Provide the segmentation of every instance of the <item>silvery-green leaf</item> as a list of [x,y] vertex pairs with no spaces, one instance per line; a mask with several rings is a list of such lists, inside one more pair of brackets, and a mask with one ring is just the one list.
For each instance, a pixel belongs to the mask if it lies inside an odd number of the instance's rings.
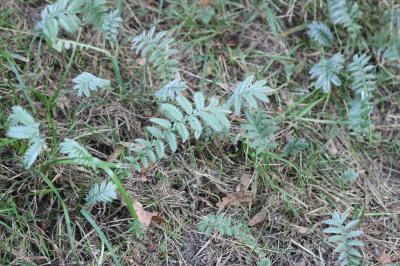
[[319,63],[315,64],[310,70],[311,78],[313,79],[317,79],[315,85],[316,89],[322,89],[323,92],[327,93],[331,91],[332,83],[336,86],[341,86],[341,81],[338,76],[343,68],[344,59],[340,52],[328,59],[321,59]]
[[181,92],[187,89],[186,83],[185,82],[178,79],[176,79],[168,83],[155,93],[155,96],[161,100],[165,100],[170,99],[170,100],[174,99],[178,96],[181,95]]
[[20,106],[13,106],[12,108],[12,112],[8,119],[11,126],[13,126],[19,124],[19,123],[25,125],[25,126],[29,126],[35,124],[34,118],[29,114],[30,113]]
[[117,37],[120,26],[123,20],[120,16],[120,12],[118,10],[114,10],[104,17],[102,27],[102,31],[105,35],[106,39],[112,42],[116,42]]
[[107,203],[117,198],[117,188],[115,184],[111,181],[104,181],[99,184],[97,184],[93,185],[91,189],[90,189],[86,198],[86,201],[89,206],[93,206],[94,204],[102,202]]
[[62,143],[60,143],[60,153],[67,155],[72,161],[74,163],[85,166],[96,167],[97,160],[86,150],[87,149],[74,140],[67,138],[66,137]]
[[22,139],[31,139],[37,137],[39,133],[38,129],[38,125],[22,126],[24,125],[17,125],[9,128],[7,132],[7,136],[11,138]]
[[30,168],[33,164],[41,152],[46,146],[45,140],[42,138],[37,138],[37,139],[33,141],[33,142],[30,146],[26,152],[24,156],[23,163],[26,168]]
[[90,73],[86,72],[83,72],[73,79],[74,84],[76,85],[72,88],[78,93],[76,94],[80,97],[84,96],[89,97],[92,91],[96,91],[99,89],[104,89],[110,87],[111,83],[110,80],[104,79],[99,78]]
[[320,22],[313,22],[308,25],[308,30],[307,32],[311,39],[316,42],[323,46],[330,47],[332,46],[334,37],[329,28],[324,23]]

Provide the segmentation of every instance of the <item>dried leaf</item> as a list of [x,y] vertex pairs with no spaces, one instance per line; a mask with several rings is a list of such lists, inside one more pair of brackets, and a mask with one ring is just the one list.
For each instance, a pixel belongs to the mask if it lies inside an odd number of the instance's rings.
[[392,263],[392,259],[389,254],[383,253],[385,254],[383,254],[377,258],[377,261],[381,264],[386,265]]
[[121,154],[123,149],[121,147],[117,147],[109,157],[108,156],[107,162],[114,162]]
[[217,203],[216,205],[220,208],[222,208],[222,209],[230,205],[234,206],[238,206],[242,203],[246,202],[250,202],[252,199],[252,193],[250,192],[234,192],[229,194],[225,197],[223,197],[222,201]]
[[333,140],[329,140],[327,144],[326,143],[327,149],[327,151],[332,155],[336,155],[338,154],[338,150],[336,145]]
[[141,203],[137,201],[134,202],[134,207],[137,213],[138,219],[145,227],[149,227],[151,221],[157,221],[161,223],[163,223],[166,221],[156,212],[149,212],[143,209],[143,207]]
[[245,173],[241,176],[239,185],[236,187],[236,191],[238,192],[242,191],[245,192],[248,188],[252,180],[252,175],[248,173]]
[[307,227],[299,226],[295,226],[296,230],[299,234],[305,234],[307,233],[309,229]]
[[210,65],[206,65],[208,66],[206,67],[204,73],[205,71],[205,76],[207,77],[213,74],[213,70],[211,66]]
[[230,35],[226,41],[226,45],[229,47],[234,47],[238,46],[239,42],[239,37],[234,35],[231,36]]
[[144,65],[145,65],[146,61],[146,58],[142,57],[137,60],[137,65],[140,67]]
[[290,92],[287,88],[283,88],[280,92],[281,92],[282,98],[286,105],[287,106],[292,106],[294,103],[293,97],[293,93]]
[[259,212],[252,217],[248,223],[248,227],[249,226],[251,227],[261,223],[265,220],[267,213],[266,209],[264,208],[262,208]]
[[147,245],[147,249],[152,252],[157,250],[158,246],[156,243],[150,243]]
[[211,7],[213,5],[213,1],[211,0],[199,0],[198,2],[198,6],[203,7]]

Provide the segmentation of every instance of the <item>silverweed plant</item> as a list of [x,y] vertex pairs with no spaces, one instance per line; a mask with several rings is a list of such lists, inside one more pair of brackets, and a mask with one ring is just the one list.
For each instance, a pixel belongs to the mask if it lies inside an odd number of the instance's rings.
[[337,211],[333,212],[332,218],[325,221],[325,225],[326,224],[330,226],[323,231],[326,233],[334,235],[327,238],[329,242],[336,244],[335,252],[339,254],[339,261],[341,266],[352,265],[361,265],[361,261],[362,255],[358,248],[365,246],[363,242],[357,239],[359,237],[363,235],[363,231],[353,229],[359,224],[359,220],[352,220],[346,224],[345,222],[349,216],[350,210],[346,210],[344,213],[340,213]]
[[[320,5],[324,10],[322,18],[314,9],[314,18],[286,31],[275,11],[281,12],[278,4],[256,1],[257,11],[273,31],[269,38],[280,39],[301,30],[305,33],[296,49],[288,49],[283,41],[282,48],[287,54],[277,56],[269,50],[259,54],[240,50],[248,44],[240,38],[229,37],[227,53],[218,54],[218,59],[198,57],[187,75],[184,49],[180,50],[192,37],[179,31],[201,29],[199,40],[210,55],[226,43],[206,47],[207,34],[225,38],[216,22],[223,22],[229,31],[236,26],[227,22],[233,15],[226,10],[224,1],[200,1],[192,5],[175,1],[161,1],[159,10],[146,3],[140,10],[122,9],[128,1],[88,0],[47,1],[40,14],[40,18],[31,35],[43,40],[61,58],[71,54],[60,86],[56,86],[56,93],[47,101],[47,94],[52,90],[31,89],[48,113],[45,120],[30,101],[30,109],[23,107],[23,100],[18,99],[7,108],[9,114],[5,127],[5,136],[17,143],[16,155],[23,154],[20,161],[27,172],[37,174],[46,182],[61,204],[66,218],[72,254],[76,249],[65,199],[47,175],[51,165],[73,165],[93,174],[96,180],[80,188],[85,196],[78,199],[77,215],[89,223],[108,252],[104,257],[111,257],[116,265],[122,265],[108,236],[95,221],[99,215],[93,215],[96,205],[116,203],[119,197],[129,212],[130,229],[137,234],[144,233],[143,211],[125,185],[129,174],[138,175],[159,167],[161,160],[180,156],[180,152],[199,144],[205,147],[215,138],[229,144],[239,139],[243,154],[227,154],[232,163],[250,168],[256,172],[263,167],[268,170],[259,179],[251,181],[256,189],[261,186],[265,194],[277,192],[287,214],[297,218],[301,213],[296,204],[308,207],[302,200],[279,186],[280,178],[269,173],[275,167],[284,172],[294,169],[296,182],[316,184],[325,164],[315,159],[324,152],[315,148],[322,141],[301,135],[307,121],[319,126],[334,125],[343,130],[343,134],[355,141],[376,138],[372,118],[379,81],[387,79],[397,82],[383,65],[383,60],[398,60],[400,53],[400,30],[399,7],[387,12],[387,18],[382,23],[389,34],[382,34],[383,42],[376,41],[374,49],[369,48],[368,29],[363,22],[364,5],[360,1],[330,0]],[[139,131],[127,137],[118,136],[113,144],[121,146],[110,161],[92,151],[73,125],[67,130],[58,131],[52,120],[52,113],[58,96],[64,92],[73,94],[78,102],[102,96],[101,91],[129,102],[138,83],[155,90],[148,97],[154,104],[148,114],[141,116]],[[256,239],[247,225],[237,222],[229,215],[219,213],[202,216],[197,229],[208,237],[215,235],[231,238],[248,248],[258,257],[258,265],[272,265],[269,243]],[[348,210],[343,213],[335,211],[325,223],[329,227],[322,231],[330,235],[326,241],[334,245],[340,265],[363,265],[362,240],[363,230],[357,230],[359,220],[348,221]],[[88,66],[85,70],[74,57],[84,50],[99,53],[109,61],[112,74]],[[300,83],[295,80],[297,63],[291,56],[294,52],[307,51],[307,44],[313,49],[301,67],[307,77]],[[154,18],[149,24],[137,24],[130,32],[124,27],[133,20],[124,16],[128,13],[135,17],[137,12],[150,12]],[[169,9],[172,15],[185,17],[184,21],[172,27],[162,18],[163,8]],[[244,64],[247,58],[273,58],[262,71],[254,71],[255,64]],[[341,177],[349,187],[363,177],[350,167]],[[285,89],[298,91],[301,86],[302,99],[291,104],[280,93]],[[229,68],[236,64],[241,67],[234,77],[218,77],[219,67]],[[97,46],[81,36],[83,32],[96,32],[101,43]],[[15,74],[21,88],[26,90],[19,66],[5,68]],[[332,101],[336,104],[338,116],[322,117]],[[270,66],[276,63],[285,66],[269,76]],[[321,102],[323,111],[317,117],[307,118],[306,114],[313,115]],[[289,109],[283,111],[276,108],[282,97]],[[318,174],[314,178],[311,169],[318,164]],[[14,53],[13,57],[22,61],[30,61]],[[246,4],[233,2],[238,10]],[[182,16],[185,10],[194,16]],[[257,19],[251,18],[247,23],[255,23]],[[126,51],[130,58],[121,58]],[[202,73],[190,73],[202,68]],[[282,71],[287,79],[282,82]],[[122,63],[136,61],[128,66]],[[192,153],[197,157],[200,149]],[[154,172],[157,178],[163,173]],[[210,202],[215,198],[210,192]],[[69,72],[71,68],[80,72]],[[275,233],[271,224],[271,234]],[[104,250],[100,250],[102,260]],[[197,78],[200,84],[194,84]]]

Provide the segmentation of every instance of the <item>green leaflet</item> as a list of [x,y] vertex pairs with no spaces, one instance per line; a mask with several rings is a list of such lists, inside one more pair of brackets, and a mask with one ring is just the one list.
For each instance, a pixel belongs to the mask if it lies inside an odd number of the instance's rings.
[[68,158],[70,158],[72,163],[84,166],[88,166],[96,169],[98,162],[99,164],[99,160],[91,155],[86,149],[86,148],[74,140],[67,138],[66,137],[62,143],[60,143],[60,153],[67,155]]
[[42,10],[41,15],[42,20],[37,24],[37,28],[39,28],[47,38],[51,40],[55,39],[58,35],[60,28],[62,28],[69,33],[73,33],[79,29],[81,22],[77,14],[81,12],[84,1],[82,0],[59,0],[52,4],[48,5]]
[[31,145],[26,152],[23,159],[23,164],[28,168],[30,168],[33,164],[43,149],[45,149],[46,145],[46,143],[44,139],[40,137],[37,138],[31,141]]
[[90,96],[91,92],[96,91],[99,89],[104,89],[110,87],[111,83],[111,81],[106,79],[102,79],[97,77],[92,74],[87,72],[83,72],[73,79],[73,83],[74,81],[75,85],[73,88],[76,92],[79,97],[85,96],[88,97]]
[[20,106],[12,106],[12,112],[8,119],[10,126],[7,132],[7,136],[11,138],[20,139],[25,139],[29,140],[30,145],[24,155],[23,164],[26,168],[30,168],[36,160],[40,154],[42,150],[46,149],[46,144],[45,140],[41,135],[39,129],[39,123],[35,122],[33,117],[23,108]]
[[332,46],[334,38],[333,35],[330,30],[324,23],[320,22],[313,22],[308,25],[308,30],[307,32],[310,38],[315,42],[323,46],[330,47]]
[[315,86],[318,89],[322,89],[323,92],[327,93],[331,91],[332,84],[339,87],[342,83],[339,77],[340,72],[343,68],[344,59],[340,52],[328,59],[322,59],[310,69],[311,79],[316,79]]
[[360,34],[361,26],[355,21],[360,18],[362,14],[358,7],[357,3],[354,3],[351,7],[347,0],[329,0],[328,5],[329,3],[329,9],[331,20],[335,24],[343,25],[351,35],[354,39]]
[[147,63],[154,67],[158,77],[163,81],[170,80],[175,77],[177,70],[178,61],[172,57],[179,52],[175,49],[171,49],[171,47],[175,41],[172,37],[167,37],[167,32],[163,31],[155,33],[155,27],[152,27],[148,32],[144,31],[137,36],[133,37],[131,41],[132,45],[131,49],[141,56],[146,58]]
[[306,139],[290,139],[287,144],[284,146],[282,154],[284,156],[288,156],[304,150],[308,148],[309,144]]
[[229,99],[227,103],[227,107],[229,108],[233,107],[235,115],[240,115],[243,105],[251,109],[256,109],[258,105],[256,101],[260,101],[268,104],[269,100],[267,96],[272,90],[270,87],[266,86],[266,81],[262,80],[257,81],[253,83],[254,75],[250,75],[243,81],[238,84],[234,91],[232,95]]
[[250,230],[246,225],[239,223],[234,224],[231,217],[226,217],[223,213],[219,213],[215,215],[211,214],[203,217],[198,224],[199,231],[204,233],[208,236],[210,236],[216,232],[223,237],[230,236],[228,237],[233,237],[240,241],[245,245],[252,249],[258,256],[260,265],[271,265],[270,262],[262,248],[258,244],[256,239],[252,236]]
[[185,82],[178,79],[175,79],[165,85],[155,93],[155,96],[159,99],[164,101],[167,100],[172,100],[181,95],[181,92],[187,89],[187,86]]
[[251,147],[255,149],[257,153],[265,152],[276,147],[276,144],[274,140],[274,135],[278,129],[273,121],[264,114],[260,112],[256,113],[246,112],[246,116],[247,120],[242,126],[244,133],[245,138],[249,141]]
[[115,43],[117,39],[119,28],[121,24],[123,21],[118,10],[114,10],[104,17],[101,29],[105,36],[105,38],[113,43]]
[[80,16],[81,14],[83,18],[83,21],[94,26],[103,32],[106,39],[115,44],[121,22],[122,24],[122,19],[118,10],[109,10],[109,3],[105,0],[59,0],[54,3],[46,6],[41,12],[41,21],[36,26],[50,42],[57,51],[61,51],[63,49],[69,49],[71,46],[75,46],[73,42],[63,41],[58,39],[59,32],[62,29],[71,34],[76,32],[78,30],[82,23]]
[[32,125],[35,124],[34,118],[23,108],[20,106],[13,106],[12,108],[12,112],[8,119],[11,126],[16,125],[20,123],[26,126]]
[[87,23],[95,26],[99,28],[102,24],[104,20],[104,19],[107,15],[109,8],[109,4],[107,0],[90,0],[88,1],[87,1],[86,5],[83,9],[83,21]]
[[330,226],[322,231],[329,234],[334,234],[330,238],[329,236],[328,241],[336,244],[335,252],[339,253],[339,260],[341,265],[361,265],[362,254],[359,250],[359,246],[360,247],[364,246],[364,243],[356,238],[363,235],[363,231],[355,230],[353,229],[358,225],[359,221],[357,220],[353,220],[346,224],[345,222],[349,215],[349,210],[346,210],[343,214],[336,211],[332,214],[332,218],[325,221],[325,225],[326,224]]
[[87,204],[90,206],[94,205],[94,204],[103,202],[105,203],[110,202],[115,199],[117,198],[117,188],[115,184],[111,181],[103,181],[103,182],[93,185],[91,189],[89,191],[87,195],[86,200]]
[[370,57],[365,54],[360,55],[354,55],[352,63],[349,63],[348,70],[351,74],[351,89],[354,91],[355,95],[354,99],[350,102],[349,119],[349,128],[353,130],[356,134],[362,135],[366,133],[369,129],[371,127],[370,114],[373,108],[373,104],[371,102],[372,93],[375,89],[375,80],[376,78],[373,72],[374,66],[368,64]]

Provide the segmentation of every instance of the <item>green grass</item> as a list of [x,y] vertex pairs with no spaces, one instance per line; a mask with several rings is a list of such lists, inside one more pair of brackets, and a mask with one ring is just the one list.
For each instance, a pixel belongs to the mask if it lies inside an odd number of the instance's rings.
[[[114,6],[122,6],[123,27],[119,34],[119,44],[111,46],[95,28],[86,25],[76,34],[63,34],[62,38],[79,42],[78,48],[58,53],[33,30],[47,1],[23,1],[12,0],[0,2],[0,265],[71,265],[75,263],[97,265],[255,265],[261,260],[253,249],[238,239],[214,232],[208,237],[196,227],[203,217],[221,212],[243,226],[264,207],[267,211],[266,219],[249,231],[273,265],[335,265],[337,256],[323,231],[323,221],[329,218],[333,211],[351,209],[352,219],[360,219],[359,229],[364,231],[364,265],[381,265],[381,255],[387,254],[393,264],[400,263],[398,211],[400,187],[400,134],[399,59],[391,62],[380,55],[374,35],[383,28],[383,12],[399,6],[388,2],[358,1],[363,14],[359,22],[362,26],[361,53],[366,51],[372,56],[371,63],[377,66],[377,88],[373,97],[372,129],[362,138],[348,130],[349,101],[354,97],[347,76],[341,73],[343,85],[326,94],[314,88],[308,71],[322,56],[329,57],[340,50],[349,63],[353,53],[360,51],[341,25],[333,26],[328,16],[327,1],[234,1],[214,0],[211,7],[215,13],[207,24],[203,20],[206,13],[195,2],[183,0],[145,1],[109,1]],[[274,137],[278,147],[258,155],[242,137],[241,125],[245,116],[231,116],[232,132],[218,137],[212,136],[179,144],[178,151],[139,173],[127,166],[113,171],[120,180],[118,200],[85,209],[85,195],[93,184],[114,175],[100,170],[92,170],[60,161],[59,145],[65,137],[78,139],[96,158],[113,163],[123,162],[127,154],[124,144],[144,135],[144,127],[149,125],[149,117],[161,116],[154,93],[163,85],[153,67],[143,63],[130,48],[130,38],[155,25],[157,31],[166,30],[176,39],[179,76],[189,85],[188,97],[199,90],[209,97],[227,99],[237,83],[250,74],[267,81],[273,92],[269,97],[272,103],[260,106],[261,111],[273,117],[279,127]],[[8,115],[13,105],[22,105],[40,122],[48,147],[31,169],[24,169],[21,162],[29,143],[6,137]],[[89,98],[78,98],[72,89],[72,79],[84,70],[111,81],[112,89],[95,93]],[[219,210],[216,204],[228,194],[235,191],[242,176],[247,174],[253,178],[248,190],[253,193],[252,202]],[[307,24],[315,20],[328,24],[335,38],[333,48],[319,48],[306,34]],[[154,222],[145,230],[131,221],[136,218],[130,200],[139,200],[147,211],[158,212],[165,222]],[[282,149],[293,138],[306,139],[309,144],[304,150],[285,156]],[[345,183],[342,174],[351,167],[359,176],[354,183]]]

